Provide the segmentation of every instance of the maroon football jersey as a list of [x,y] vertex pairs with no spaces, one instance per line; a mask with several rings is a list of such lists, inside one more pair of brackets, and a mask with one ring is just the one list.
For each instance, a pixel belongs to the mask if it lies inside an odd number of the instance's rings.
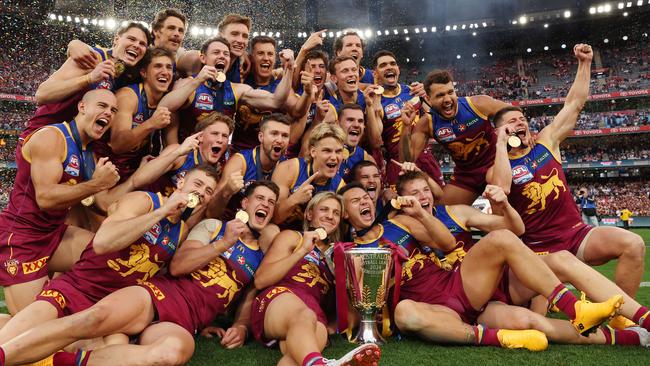
[[[20,152],[17,156],[16,163],[18,169],[8,205],[0,214],[0,225],[5,230],[13,232],[17,231],[38,232],[49,233],[65,222],[69,209],[47,210],[42,210],[37,203],[35,191],[31,175],[31,158],[25,155],[21,146]],[[69,124],[64,122],[44,128],[52,128],[57,130],[65,140],[66,146],[65,156],[61,157],[63,171],[58,183],[72,185],[85,181],[81,167],[82,161],[82,154],[74,140]],[[25,139],[25,144],[30,140],[32,134]]]
[[551,244],[564,234],[562,233],[567,230],[587,226],[583,221],[574,200],[562,168],[561,162],[544,143],[539,142],[524,156],[509,159],[512,169],[512,184],[509,199],[510,203],[522,217],[526,230],[521,240],[533,249],[537,245],[545,246]]

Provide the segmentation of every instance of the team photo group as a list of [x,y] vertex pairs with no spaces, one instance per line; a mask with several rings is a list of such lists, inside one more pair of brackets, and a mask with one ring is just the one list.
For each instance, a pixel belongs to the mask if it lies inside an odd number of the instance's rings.
[[[213,335],[226,350],[256,342],[276,349],[278,365],[382,365],[380,344],[402,337],[418,338],[431,344],[547,350],[549,343],[650,347],[650,309],[635,300],[644,272],[645,243],[637,233],[613,226],[593,226],[585,224],[563,169],[560,144],[572,133],[590,93],[594,49],[584,42],[566,48],[566,56],[576,60],[562,110],[540,131],[532,130],[523,109],[488,95],[458,95],[453,70],[431,69],[421,81],[401,83],[400,57],[388,48],[368,55],[364,35],[349,30],[330,40],[322,29],[306,36],[300,50],[285,49],[274,37],[252,34],[252,18],[230,13],[218,20],[218,34],[206,38],[198,50],[183,47],[189,20],[178,8],[160,9],[150,24],[123,22],[109,44],[95,45],[71,38],[66,59],[35,91],[37,108],[21,133],[15,152],[17,171],[7,207],[0,214],[0,280],[9,312],[0,318],[0,365],[184,365],[192,360],[196,337]],[[348,351],[332,360],[321,354],[334,335],[351,340]],[[454,161],[453,174],[446,181],[430,143],[436,141]],[[615,262],[613,281],[591,267]],[[471,205],[481,197],[489,202],[489,211]]]

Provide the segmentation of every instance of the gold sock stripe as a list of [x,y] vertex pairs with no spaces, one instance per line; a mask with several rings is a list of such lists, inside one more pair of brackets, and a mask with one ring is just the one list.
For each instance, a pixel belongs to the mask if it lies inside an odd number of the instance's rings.
[[557,302],[561,299],[564,294],[568,292],[568,288],[564,288],[558,292],[554,297],[551,302],[552,306],[556,306]]

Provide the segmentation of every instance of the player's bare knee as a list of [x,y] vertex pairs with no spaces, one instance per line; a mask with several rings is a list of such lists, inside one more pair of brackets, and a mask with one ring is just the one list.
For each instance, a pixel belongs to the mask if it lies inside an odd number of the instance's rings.
[[636,260],[640,261],[644,261],[645,251],[645,244],[642,238],[637,234],[628,232],[622,243],[623,247],[623,255]]
[[89,332],[88,337],[92,338],[100,336],[104,336],[106,334],[95,334],[95,332],[99,331],[105,323],[109,318],[111,313],[111,309],[103,304],[98,304],[94,306],[79,314],[80,315],[79,322],[82,323],[76,326],[79,329],[83,329]]
[[489,238],[490,245],[493,246],[495,251],[500,250],[509,250],[518,245],[519,239],[515,234],[508,230],[502,229],[489,232],[484,238]]
[[400,330],[405,331],[413,330],[416,322],[418,312],[417,311],[415,302],[411,300],[401,300],[395,308],[394,315],[395,324]]
[[292,319],[291,323],[312,324],[313,324],[315,327],[318,320],[316,314],[311,309],[305,308],[301,310],[293,317],[292,316],[293,320]]
[[148,364],[152,365],[167,366],[185,365],[190,359],[193,352],[193,344],[192,347],[184,342],[173,341],[169,340],[161,343],[156,346],[155,349],[149,352],[150,358]]
[[540,326],[539,320],[535,313],[529,310],[522,308],[517,308],[509,310],[508,319],[509,319],[508,328],[517,330],[534,329],[538,329]]
[[579,261],[573,254],[565,250],[560,251],[556,252],[543,257],[545,262],[552,270],[557,275],[570,272],[575,265],[576,265],[576,261]]

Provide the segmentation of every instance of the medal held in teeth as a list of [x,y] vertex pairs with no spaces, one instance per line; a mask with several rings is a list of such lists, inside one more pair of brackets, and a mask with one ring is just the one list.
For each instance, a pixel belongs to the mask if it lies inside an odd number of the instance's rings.
[[247,223],[249,219],[249,215],[244,211],[238,211],[235,216],[235,218],[239,220],[243,223],[245,224]]
[[512,148],[517,148],[521,146],[522,144],[522,142],[520,138],[515,134],[513,134],[508,137],[507,144]]
[[399,198],[395,198],[391,199],[390,203],[392,207],[399,210],[400,208],[401,210],[401,204],[398,199]]
[[325,240],[327,237],[327,233],[325,229],[321,227],[319,227],[314,230],[315,232],[318,236],[320,240]]
[[86,206],[84,207],[89,207],[93,205],[95,201],[95,196],[93,195],[87,197],[82,200],[81,201],[82,205]]
[[193,193],[189,193],[188,196],[188,201],[186,206],[189,208],[194,208],[198,205],[200,201],[198,195],[197,195]]

